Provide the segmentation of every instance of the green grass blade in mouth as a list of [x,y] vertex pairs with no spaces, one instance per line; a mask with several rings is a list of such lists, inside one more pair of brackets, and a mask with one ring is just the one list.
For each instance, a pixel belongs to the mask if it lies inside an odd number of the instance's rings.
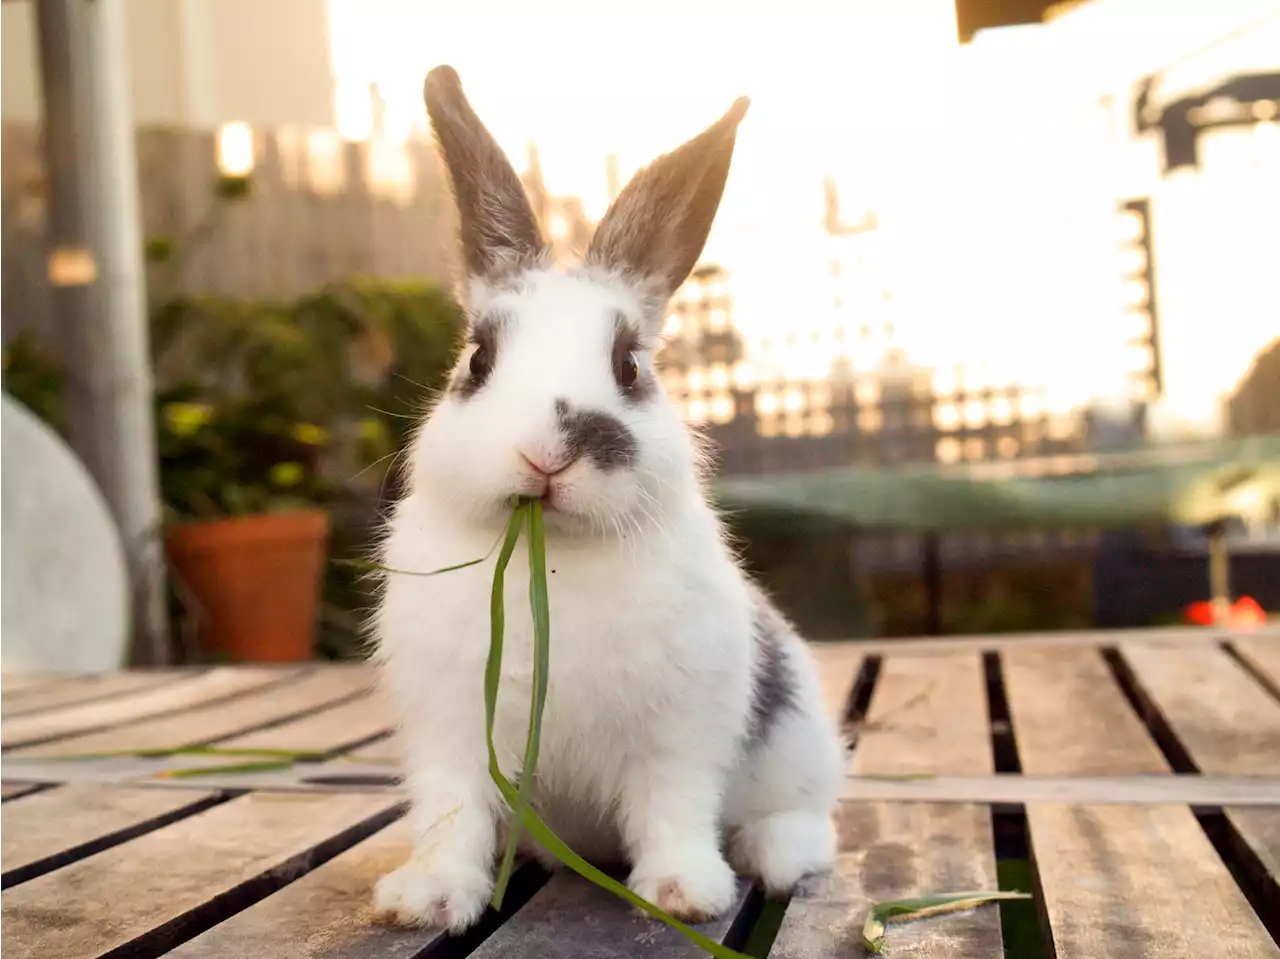
[[[514,789],[500,770],[493,739],[493,730],[503,651],[505,574],[528,512],[528,505],[519,502],[512,512],[494,572],[490,608],[490,644],[485,671],[485,703],[486,737],[490,776],[505,798],[510,790],[514,796]],[[500,909],[510,877],[511,866],[504,857],[503,868],[499,872],[491,901],[495,909]],[[512,822],[509,845],[514,845],[518,840],[519,824]]]

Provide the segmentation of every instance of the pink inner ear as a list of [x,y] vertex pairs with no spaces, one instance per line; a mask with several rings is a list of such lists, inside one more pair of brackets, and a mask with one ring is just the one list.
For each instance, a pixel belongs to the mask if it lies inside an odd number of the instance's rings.
[[494,283],[538,263],[546,252],[537,222],[521,182],[501,148],[469,104],[456,71],[444,65],[429,72],[424,85],[424,97],[433,130],[448,171],[459,212],[459,236],[465,265],[470,275]]
[[602,219],[588,253],[588,260],[656,286],[663,296],[669,296],[684,282],[700,257],[722,196],[736,139],[736,130],[750,102],[745,97],[739,99],[721,119],[694,138],[642,169],[626,186]]

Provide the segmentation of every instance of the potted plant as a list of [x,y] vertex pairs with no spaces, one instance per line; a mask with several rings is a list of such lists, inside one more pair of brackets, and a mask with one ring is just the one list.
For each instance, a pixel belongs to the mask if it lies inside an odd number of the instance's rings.
[[[182,297],[169,300],[152,315],[150,325],[160,483],[174,612],[188,652],[244,661],[299,660],[317,654],[342,658],[358,651],[367,586],[356,568],[326,562],[329,555],[362,556],[397,477],[392,467],[427,397],[442,387],[461,341],[464,316],[448,294],[433,284],[368,281],[341,282],[285,303],[217,297]],[[4,351],[4,388],[66,436],[65,379],[56,353],[27,333],[10,340]]]

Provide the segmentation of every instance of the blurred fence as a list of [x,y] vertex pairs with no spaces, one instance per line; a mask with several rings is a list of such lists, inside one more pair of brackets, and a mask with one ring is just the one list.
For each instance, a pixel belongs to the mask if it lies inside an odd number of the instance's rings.
[[[212,131],[140,128],[136,141],[144,235],[151,249],[170,247],[172,259],[151,267],[152,282],[170,283],[165,292],[214,293],[248,297],[291,297],[329,282],[358,275],[446,279],[452,262],[453,207],[433,146],[423,139],[401,144],[380,141],[344,142],[331,130],[282,129],[253,131],[254,166],[249,194],[232,200],[218,201],[218,144]],[[3,325],[6,342],[21,327],[46,331],[51,321],[45,238],[46,187],[38,126],[30,124],[4,123],[2,137],[3,162],[0,190],[2,197]]]

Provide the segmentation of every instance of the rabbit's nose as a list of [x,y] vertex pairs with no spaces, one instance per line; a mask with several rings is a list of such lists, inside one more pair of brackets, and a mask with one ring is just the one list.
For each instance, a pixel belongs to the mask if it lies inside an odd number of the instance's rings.
[[527,452],[520,449],[519,454],[524,463],[541,477],[548,479],[567,469],[573,463],[574,458],[567,455],[551,456],[544,452]]

